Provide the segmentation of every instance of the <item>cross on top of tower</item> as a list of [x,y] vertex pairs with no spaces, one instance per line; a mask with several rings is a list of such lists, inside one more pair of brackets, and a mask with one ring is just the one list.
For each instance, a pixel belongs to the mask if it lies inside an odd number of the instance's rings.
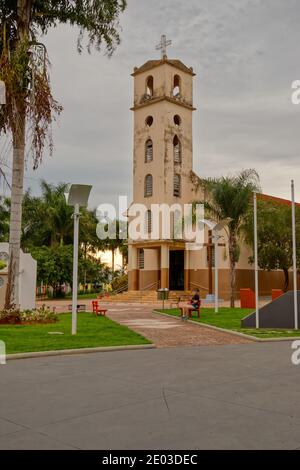
[[172,43],[172,41],[171,40],[167,40],[166,35],[163,35],[162,34],[160,43],[156,46],[156,50],[161,50],[162,59],[166,58],[167,56],[167,47],[171,45]]

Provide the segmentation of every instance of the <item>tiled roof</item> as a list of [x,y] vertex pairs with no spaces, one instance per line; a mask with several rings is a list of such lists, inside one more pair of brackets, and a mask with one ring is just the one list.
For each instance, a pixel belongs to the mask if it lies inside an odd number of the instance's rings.
[[[258,198],[263,200],[272,202],[276,203],[290,206],[291,205],[291,201],[289,200],[273,196],[264,194],[257,194]],[[300,203],[296,203],[296,205],[300,207]]]
[[164,64],[168,64],[177,68],[189,74],[194,75],[195,75],[192,68],[189,68],[185,65],[179,60],[175,59],[171,59],[165,58],[166,59],[154,60],[150,60],[148,61],[140,67],[136,67],[134,70],[133,76],[144,72],[152,69],[156,67]]

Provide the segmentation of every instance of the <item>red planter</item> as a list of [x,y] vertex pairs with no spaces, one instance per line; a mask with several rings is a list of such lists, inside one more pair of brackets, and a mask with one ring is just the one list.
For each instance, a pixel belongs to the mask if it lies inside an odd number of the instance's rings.
[[256,307],[255,302],[255,294],[253,290],[249,288],[246,289],[240,289],[240,296],[241,308],[249,308],[249,309],[253,308],[254,309]]

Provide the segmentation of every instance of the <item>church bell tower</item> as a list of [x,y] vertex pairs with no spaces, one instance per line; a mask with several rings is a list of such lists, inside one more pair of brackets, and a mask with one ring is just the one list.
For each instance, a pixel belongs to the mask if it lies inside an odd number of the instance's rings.
[[[149,231],[151,227],[151,204],[181,205],[195,201],[195,191],[191,182],[191,177],[193,166],[193,150],[192,119],[194,109],[193,104],[193,79],[195,75],[192,68],[187,67],[180,60],[168,59],[165,48],[172,43],[162,36],[161,43],[156,47],[162,51],[162,58],[158,60],[150,60],[140,67],[135,67],[132,75],[134,79],[134,104],[132,108],[134,115],[133,193],[133,203],[143,204],[147,207]],[[161,287],[184,289],[186,283],[184,246],[181,254],[174,256],[174,267],[177,263],[178,280],[176,277],[173,286],[170,286],[170,251],[179,251],[170,243],[153,241],[149,239],[144,245],[129,242],[129,289],[136,290],[147,288],[153,284],[154,288]]]

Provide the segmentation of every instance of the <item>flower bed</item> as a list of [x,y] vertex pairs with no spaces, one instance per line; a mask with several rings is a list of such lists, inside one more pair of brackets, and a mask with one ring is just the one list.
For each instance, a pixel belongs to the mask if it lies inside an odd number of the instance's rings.
[[43,324],[54,323],[58,321],[58,318],[56,314],[52,312],[49,308],[44,305],[39,308],[32,310],[26,310],[22,311],[14,309],[9,309],[0,311],[0,325],[15,325],[20,324],[24,325],[29,324]]

